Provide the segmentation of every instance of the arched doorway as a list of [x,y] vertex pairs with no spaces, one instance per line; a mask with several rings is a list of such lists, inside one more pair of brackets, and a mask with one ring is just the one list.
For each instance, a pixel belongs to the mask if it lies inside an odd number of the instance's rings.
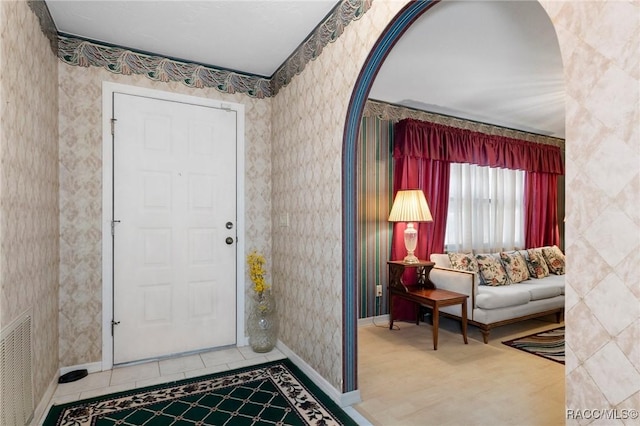
[[[349,202],[357,198],[356,182],[363,177],[356,177],[355,166],[358,148],[356,140],[360,129],[362,114],[374,81],[385,77],[383,62],[392,62],[397,68],[397,62],[387,60],[387,56],[395,48],[393,55],[402,48],[401,44],[414,33],[414,29],[419,27],[432,17],[438,16],[441,10],[447,10],[444,3],[437,8],[438,12],[422,15],[439,1],[409,2],[397,15],[396,15],[381,34],[364,63],[357,81],[353,90],[346,121],[344,137],[343,165],[344,225],[344,271],[345,305],[345,327],[346,333],[344,343],[344,376],[345,389],[357,389],[357,356],[356,345],[357,335],[354,321],[353,329],[347,322],[358,312],[349,312],[350,308],[356,311],[355,303],[347,301],[350,296],[354,302],[357,292],[359,296],[368,294],[365,283],[361,290],[354,289],[362,284],[356,284],[357,271],[360,266],[356,253],[358,248],[356,219],[358,213],[355,204]],[[437,40],[441,33],[423,36],[423,40]],[[431,52],[425,57],[438,58],[439,53]],[[453,22],[462,22],[463,16],[459,14]],[[458,56],[473,57],[472,53],[459,53]],[[543,20],[548,19],[547,14],[543,12],[539,17]],[[521,16],[511,16],[510,22],[514,22]],[[414,56],[422,54],[422,50],[412,52]],[[403,37],[409,28],[412,28],[408,37]],[[426,75],[431,71],[423,69],[421,75]],[[462,12],[471,16],[465,7]],[[457,52],[463,52],[463,49],[451,49]],[[381,264],[380,259],[376,259],[375,264]],[[382,67],[382,74],[379,78],[378,73]],[[440,45],[437,41],[430,46]],[[442,41],[454,38],[450,36]],[[437,79],[437,73],[431,74]],[[368,316],[364,310],[362,316]],[[522,52],[528,52],[525,47]],[[489,41],[485,45],[492,45]],[[537,8],[542,9],[538,3]],[[397,43],[402,38],[402,43]],[[445,100],[443,105],[448,105]]]
[[348,109],[343,139],[342,186],[343,222],[343,320],[343,393],[357,390],[357,327],[356,248],[356,171],[355,167],[357,138],[363,109],[371,86],[380,67],[389,52],[398,40],[417,18],[439,1],[426,0],[410,3],[403,8],[388,25],[372,49],[366,60],[355,84]]

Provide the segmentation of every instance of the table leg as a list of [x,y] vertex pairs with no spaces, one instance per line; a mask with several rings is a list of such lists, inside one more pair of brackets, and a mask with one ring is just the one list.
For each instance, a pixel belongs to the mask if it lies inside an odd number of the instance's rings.
[[468,344],[467,333],[467,302],[465,298],[462,303],[462,318],[461,322],[462,326],[462,332],[465,345],[466,344]]
[[437,350],[438,339],[439,317],[439,307],[437,301],[433,306],[432,311],[433,320],[432,318],[433,325],[432,328],[433,338],[433,342],[434,350]]

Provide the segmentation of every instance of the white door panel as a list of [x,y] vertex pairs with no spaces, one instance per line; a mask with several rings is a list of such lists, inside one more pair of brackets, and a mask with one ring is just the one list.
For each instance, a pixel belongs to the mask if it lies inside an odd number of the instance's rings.
[[[115,93],[114,98],[115,131],[114,142],[114,185],[113,218],[116,222],[114,240],[114,320],[119,323],[114,328],[114,364],[233,344],[236,338],[236,180],[236,121],[235,112],[214,108]],[[235,242],[230,245],[224,241],[231,236]],[[224,225],[229,221],[235,226],[230,230]]]

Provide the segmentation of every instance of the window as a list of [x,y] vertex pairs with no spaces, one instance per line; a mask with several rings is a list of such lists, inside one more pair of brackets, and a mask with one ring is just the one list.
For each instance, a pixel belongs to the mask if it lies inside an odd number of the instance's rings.
[[449,201],[445,241],[446,251],[473,251],[483,253],[523,248],[525,244],[524,231],[524,171],[484,167],[471,164],[451,163],[450,173]]

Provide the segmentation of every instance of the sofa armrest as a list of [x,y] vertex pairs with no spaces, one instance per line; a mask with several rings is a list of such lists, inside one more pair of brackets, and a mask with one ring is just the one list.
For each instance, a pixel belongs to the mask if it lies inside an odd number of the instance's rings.
[[472,309],[475,307],[475,299],[478,292],[478,288],[477,277],[475,273],[471,272],[435,266],[431,271],[429,277],[430,281],[433,282],[436,288],[443,289],[463,294],[469,296],[469,308]]

